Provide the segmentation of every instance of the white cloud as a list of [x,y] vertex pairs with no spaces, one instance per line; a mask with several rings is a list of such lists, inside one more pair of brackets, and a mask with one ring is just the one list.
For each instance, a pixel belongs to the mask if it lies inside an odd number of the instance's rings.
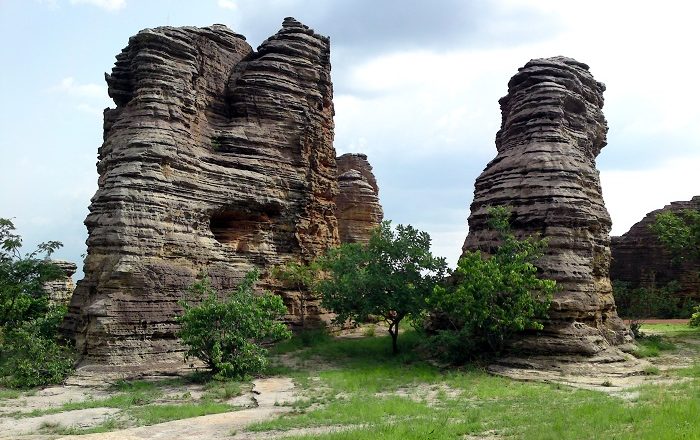
[[613,222],[611,235],[620,235],[628,231],[631,226],[642,219],[649,212],[663,207],[673,201],[689,200],[698,193],[700,186],[700,155],[669,160],[652,169],[644,170],[601,170],[601,182],[605,201]]
[[218,3],[218,6],[224,9],[233,10],[239,9],[237,5],[234,1],[230,0],[218,0],[217,5]]
[[62,92],[75,97],[101,99],[108,99],[106,86],[91,83],[81,84],[76,82],[75,78],[71,77],[66,77],[57,85],[51,88],[51,91],[58,92]]
[[115,12],[126,7],[126,0],[70,0],[71,5],[82,4],[86,4],[95,6],[110,12]]

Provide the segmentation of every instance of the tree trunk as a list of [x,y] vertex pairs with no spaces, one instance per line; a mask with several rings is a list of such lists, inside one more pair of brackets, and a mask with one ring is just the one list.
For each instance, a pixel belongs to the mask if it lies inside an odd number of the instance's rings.
[[399,321],[395,321],[395,322],[390,323],[389,330],[389,332],[392,338],[392,351],[393,355],[398,354],[398,348],[397,341],[398,333]]

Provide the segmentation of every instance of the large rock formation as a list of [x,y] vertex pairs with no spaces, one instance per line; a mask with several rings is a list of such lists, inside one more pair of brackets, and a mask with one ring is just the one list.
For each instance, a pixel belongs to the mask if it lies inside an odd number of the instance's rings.
[[700,265],[696,262],[689,260],[679,262],[674,260],[671,255],[648,227],[655,222],[655,216],[665,211],[678,212],[687,209],[700,210],[700,196],[695,196],[689,201],[683,201],[673,202],[663,208],[650,212],[640,221],[631,227],[629,231],[618,237],[612,237],[611,242],[612,259],[611,270],[611,277],[613,281],[622,281],[630,283],[631,287],[662,287],[672,281],[677,281],[679,285],[678,296],[700,303]]
[[370,164],[367,160],[367,155],[348,153],[336,158],[338,170],[339,193],[336,200],[340,239],[342,243],[368,243],[371,231],[379,225],[383,218],[383,211],[378,198],[378,186]]
[[60,268],[63,273],[62,276],[54,280],[44,283],[43,289],[48,295],[49,300],[52,304],[63,305],[68,305],[75,288],[75,286],[72,277],[77,270],[77,265],[72,262],[64,260],[51,260],[50,262]]
[[[85,222],[89,233],[84,279],[79,282],[63,329],[74,338],[85,363],[137,370],[140,365],[151,370],[182,364],[175,319],[184,290],[198,277],[207,274],[217,289],[232,289],[254,266],[263,270],[290,259],[309,260],[339,241],[334,201],[338,192],[333,133],[333,111],[329,40],[293,19],[285,19],[281,30],[253,51],[244,38],[224,26],[145,29],[129,39],[129,44],[118,56],[111,74],[106,75],[109,93],[117,106],[104,112],[104,142],[99,151],[99,185]],[[291,324],[299,321],[299,298],[285,294]],[[306,305],[306,324],[325,319],[315,305]]]
[[609,246],[610,217],[604,205],[595,158],[606,144],[607,124],[602,112],[604,85],[596,81],[589,72],[587,65],[565,57],[530,60],[509,82],[507,96],[501,98],[502,124],[496,138],[497,154],[476,181],[474,198],[469,219],[469,232],[462,251],[478,249],[488,252],[498,243],[495,233],[487,228],[487,206],[506,205],[511,207],[514,232],[520,236],[539,234],[550,239],[546,255],[538,262],[543,276],[557,281],[560,290],[554,297],[544,331],[523,337],[513,345],[530,353],[545,353],[594,355],[612,346],[631,342],[629,331],[616,313],[609,276],[610,251]]

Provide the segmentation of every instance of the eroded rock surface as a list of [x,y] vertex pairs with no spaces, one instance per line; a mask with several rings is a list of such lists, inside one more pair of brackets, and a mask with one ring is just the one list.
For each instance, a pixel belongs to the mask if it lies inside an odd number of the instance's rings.
[[662,287],[673,281],[677,281],[679,285],[678,296],[692,301],[700,302],[700,266],[697,262],[689,261],[674,261],[670,254],[649,228],[654,222],[657,215],[663,212],[679,212],[686,209],[700,210],[700,196],[695,196],[691,200],[673,202],[663,208],[650,212],[640,221],[631,227],[629,231],[618,237],[612,237],[611,242],[612,259],[611,268],[611,277],[613,281],[619,281],[628,282],[632,288],[641,287]]
[[[217,289],[232,289],[254,266],[262,270],[290,259],[306,261],[339,242],[334,200],[338,192],[333,133],[333,111],[329,40],[291,18],[286,18],[281,29],[254,52],[243,37],[222,26],[145,29],[129,39],[129,44],[118,56],[111,74],[106,75],[109,94],[117,105],[104,113],[104,142],[99,151],[99,185],[85,222],[89,233],[84,279],[78,283],[63,330],[74,338],[84,363],[126,369],[171,370],[174,365],[182,365],[182,352],[176,338],[178,303],[188,285],[205,273]],[[299,321],[299,298],[283,294],[290,313],[287,318],[292,325]],[[316,304],[306,304],[306,323],[322,322],[326,317]]]
[[342,243],[367,243],[371,235],[371,231],[379,225],[383,218],[383,211],[378,196],[378,186],[370,164],[365,154],[349,153],[337,158],[339,193],[336,200],[340,239]]
[[72,278],[77,269],[77,265],[69,261],[61,260],[51,260],[51,262],[60,268],[63,272],[63,276],[55,280],[47,282],[43,285],[43,289],[47,292],[50,301],[55,304],[68,305],[75,288],[75,284]]
[[488,252],[497,244],[496,234],[487,228],[488,206],[507,205],[511,207],[514,232],[520,236],[539,234],[550,239],[546,255],[538,263],[543,276],[557,281],[560,290],[554,297],[544,331],[524,336],[514,343],[515,347],[531,353],[580,354],[589,356],[603,352],[614,346],[631,342],[630,333],[616,312],[609,276],[610,252],[609,245],[610,217],[604,205],[595,158],[606,144],[607,123],[602,112],[604,85],[593,78],[585,64],[563,57],[530,60],[509,82],[507,96],[501,98],[502,124],[496,138],[497,155],[476,180],[474,198],[469,219],[469,232],[463,247],[463,251],[479,249]]

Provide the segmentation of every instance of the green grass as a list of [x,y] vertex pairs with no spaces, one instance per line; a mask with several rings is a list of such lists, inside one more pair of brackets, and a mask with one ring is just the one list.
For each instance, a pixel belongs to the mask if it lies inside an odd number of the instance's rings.
[[233,406],[223,403],[207,401],[202,402],[178,404],[156,405],[151,405],[135,407],[128,410],[128,414],[137,421],[137,425],[150,425],[168,421],[188,418],[231,411],[235,409]]
[[[297,371],[293,376],[298,386],[305,389],[306,399],[296,403],[293,412],[274,419],[249,426],[248,430],[262,433],[273,430],[339,425],[347,427],[346,431],[289,438],[306,439],[453,439],[487,432],[504,437],[523,439],[583,439],[604,438],[627,439],[655,439],[700,438],[700,366],[684,369],[678,374],[692,379],[675,385],[648,385],[639,389],[639,396],[633,403],[599,392],[576,389],[554,384],[519,382],[490,375],[477,367],[443,370],[423,361],[414,353],[419,341],[418,335],[408,332],[398,339],[404,354],[391,356],[389,339],[385,337],[323,341],[305,348],[297,353],[298,357],[320,359],[335,364],[335,369]],[[642,346],[660,351],[670,349],[674,345],[663,338],[651,337]],[[645,374],[659,374],[658,368],[650,367]],[[669,334],[679,329],[668,329]]]
[[0,388],[0,401],[5,400],[16,399],[22,396],[23,392],[19,390],[13,389]]
[[277,354],[282,354],[297,351],[306,348],[334,341],[332,337],[325,329],[310,329],[300,331],[294,334],[292,338],[277,343],[271,350],[272,353]]
[[243,393],[251,390],[252,386],[249,382],[242,382],[230,380],[231,381],[223,381],[213,380],[204,385],[205,392],[202,399],[209,400],[228,400],[232,398],[243,394]]
[[636,339],[637,347],[633,354],[639,358],[658,357],[662,351],[667,351],[676,349],[676,345],[668,339],[666,335],[663,336],[655,334]]
[[665,336],[674,337],[680,336],[686,338],[694,338],[692,339],[700,338],[700,327],[691,327],[686,324],[643,324],[639,329],[644,333],[659,333]]
[[100,424],[89,428],[82,428],[71,426],[67,427],[60,424],[45,423],[40,427],[40,431],[45,434],[68,435],[82,435],[96,433],[103,433],[119,429],[124,427],[124,423],[112,418],[109,418]]

